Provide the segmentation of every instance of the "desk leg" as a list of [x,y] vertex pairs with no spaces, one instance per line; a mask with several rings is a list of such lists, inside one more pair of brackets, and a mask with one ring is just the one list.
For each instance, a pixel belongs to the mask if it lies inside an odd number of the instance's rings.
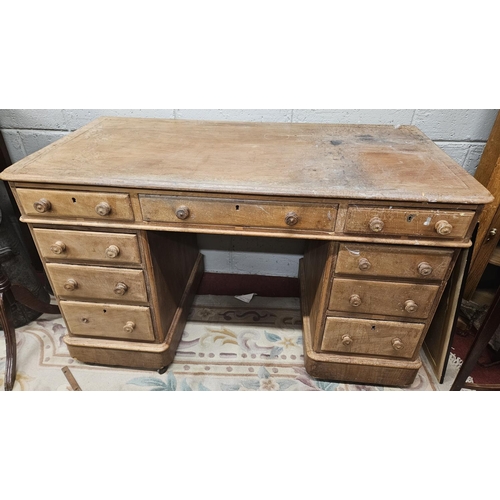
[[12,292],[10,289],[10,282],[7,276],[0,270],[0,323],[2,324],[4,331],[6,347],[6,363],[4,385],[5,391],[12,391],[16,376],[16,343],[15,330],[11,314],[11,309],[14,302]]

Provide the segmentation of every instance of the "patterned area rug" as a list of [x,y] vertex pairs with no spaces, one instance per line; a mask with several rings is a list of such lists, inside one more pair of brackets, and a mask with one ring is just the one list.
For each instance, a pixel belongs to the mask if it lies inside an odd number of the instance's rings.
[[[174,361],[163,375],[152,371],[92,366],[86,365],[70,357],[62,336],[66,334],[66,325],[60,316],[44,315],[27,325],[16,330],[18,359],[15,390],[42,391],[72,390],[62,371],[63,367],[68,366],[82,391],[268,391],[393,391],[397,390],[424,391],[448,390],[458,370],[458,363],[450,363],[445,382],[438,384],[424,356],[422,358],[424,363],[411,387],[403,389],[322,381],[311,378],[303,367],[303,348],[299,299],[254,297],[248,305],[233,297],[201,295],[196,298]],[[0,385],[3,391],[3,377],[5,366],[5,343],[0,332]]]

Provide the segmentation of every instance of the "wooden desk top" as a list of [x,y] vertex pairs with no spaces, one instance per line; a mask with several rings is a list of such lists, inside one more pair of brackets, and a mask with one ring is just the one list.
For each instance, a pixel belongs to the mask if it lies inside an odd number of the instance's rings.
[[1,174],[0,179],[17,182],[61,184],[202,192],[326,198],[340,198],[471,204],[486,204],[494,199],[486,189],[415,127],[313,124],[250,123],[193,121],[103,117],[16,163]]

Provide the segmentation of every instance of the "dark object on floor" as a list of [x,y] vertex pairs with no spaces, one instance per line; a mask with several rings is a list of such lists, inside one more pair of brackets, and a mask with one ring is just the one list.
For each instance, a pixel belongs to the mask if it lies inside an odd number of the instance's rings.
[[3,327],[5,335],[6,351],[6,361],[4,381],[4,385],[5,391],[11,391],[14,385],[16,370],[16,344],[15,331],[12,318],[11,311],[14,302],[14,298],[10,289],[10,282],[8,278],[2,270],[0,265],[0,323]]
[[476,365],[479,358],[486,348],[490,340],[495,333],[500,324],[500,287],[496,293],[493,301],[487,312],[483,322],[480,327],[470,350],[466,357],[450,390],[455,391],[460,391],[463,387],[478,390],[500,390],[500,385],[492,385],[466,384],[466,380]]

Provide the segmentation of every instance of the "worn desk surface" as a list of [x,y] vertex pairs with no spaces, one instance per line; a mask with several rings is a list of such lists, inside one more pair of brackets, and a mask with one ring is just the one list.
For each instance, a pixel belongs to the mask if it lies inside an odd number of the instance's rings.
[[340,198],[470,204],[484,204],[493,200],[489,192],[415,127],[300,124],[235,123],[103,117],[48,147],[25,158],[3,173],[1,178],[9,181],[120,187],[225,193],[323,198]]

